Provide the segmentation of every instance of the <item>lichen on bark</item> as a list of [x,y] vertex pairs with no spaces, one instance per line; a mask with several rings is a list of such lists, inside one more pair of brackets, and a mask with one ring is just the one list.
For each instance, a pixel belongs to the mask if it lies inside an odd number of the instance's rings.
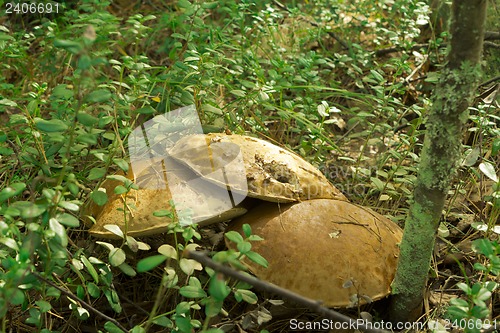
[[451,29],[452,38],[447,63],[441,74],[441,78],[433,95],[433,102],[427,123],[427,131],[421,156],[414,196],[406,222],[401,247],[399,263],[393,287],[393,297],[389,312],[390,321],[396,322],[417,320],[421,313],[421,305],[437,231],[444,202],[459,160],[463,125],[468,117],[468,107],[478,82],[479,74],[479,61],[481,53],[486,11],[486,0],[454,0],[452,8],[453,22]]

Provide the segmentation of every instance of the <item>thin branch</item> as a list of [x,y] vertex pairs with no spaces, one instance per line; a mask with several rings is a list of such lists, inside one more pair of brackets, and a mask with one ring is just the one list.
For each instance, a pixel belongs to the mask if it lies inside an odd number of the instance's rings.
[[204,265],[224,274],[225,275],[234,278],[252,285],[259,290],[277,294],[283,298],[304,306],[308,308],[330,320],[345,322],[349,324],[349,327],[353,327],[367,332],[380,333],[389,333],[389,331],[373,328],[369,328],[370,324],[359,323],[358,321],[342,314],[325,307],[319,302],[306,298],[288,290],[258,279],[252,276],[243,274],[227,266],[217,263],[201,252],[197,251],[186,251],[185,255],[188,257],[197,261]]
[[484,34],[484,40],[499,40],[500,38],[500,32],[492,31],[486,31]]
[[490,84],[491,83],[498,81],[500,82],[500,76],[497,76],[493,78],[488,80],[487,81],[480,84],[479,87],[482,87]]
[[77,296],[71,292],[67,290],[62,288],[53,282],[47,279],[41,275],[37,272],[33,271],[32,274],[45,283],[57,289],[67,297],[81,304],[82,307],[112,323],[125,332],[130,331],[122,325],[116,320],[99,311],[91,305],[82,300]]

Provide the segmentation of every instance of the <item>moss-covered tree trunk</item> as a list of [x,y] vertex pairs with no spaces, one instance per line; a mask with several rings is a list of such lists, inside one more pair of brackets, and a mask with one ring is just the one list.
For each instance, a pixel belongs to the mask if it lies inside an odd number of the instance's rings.
[[407,321],[414,321],[421,314],[423,294],[426,283],[437,230],[445,199],[456,170],[460,154],[463,123],[468,119],[468,107],[476,89],[480,73],[479,64],[482,47],[487,0],[454,0],[452,6],[451,45],[449,51],[447,64],[442,70],[439,82],[433,95],[433,103],[426,126],[427,130],[422,153],[413,201],[405,226],[398,268],[393,286],[393,297],[389,313],[392,322]]

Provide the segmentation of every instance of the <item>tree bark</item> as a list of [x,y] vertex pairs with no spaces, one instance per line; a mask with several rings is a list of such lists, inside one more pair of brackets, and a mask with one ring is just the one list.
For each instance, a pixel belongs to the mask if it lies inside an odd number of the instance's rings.
[[452,7],[451,43],[447,63],[443,69],[437,86],[432,98],[433,102],[426,125],[427,131],[421,157],[413,201],[405,225],[398,268],[392,288],[393,297],[389,311],[389,319],[394,322],[403,322],[414,321],[421,315],[423,297],[436,235],[445,199],[456,171],[461,152],[462,128],[468,117],[468,108],[472,99],[480,77],[480,67],[479,63],[482,49],[487,0],[454,0]]

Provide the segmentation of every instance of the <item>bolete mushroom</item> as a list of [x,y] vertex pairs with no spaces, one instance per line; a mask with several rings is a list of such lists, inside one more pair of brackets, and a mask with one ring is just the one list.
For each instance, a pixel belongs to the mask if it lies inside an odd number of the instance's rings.
[[[218,133],[198,134],[183,137],[168,151],[169,155],[178,161],[190,167],[194,172],[208,180],[233,192],[268,201],[285,203],[320,198],[327,198],[347,201],[344,195],[328,181],[326,177],[315,167],[294,153],[263,140],[252,137],[240,135],[229,135]],[[221,169],[223,172],[214,172]]]
[[[390,285],[394,278],[399,252],[398,244],[401,240],[402,230],[393,222],[367,208],[343,201],[323,199],[316,199],[293,204],[261,203],[250,212],[232,221],[228,229],[242,233],[242,224],[250,224],[253,234],[261,236],[265,240],[252,242],[252,250],[260,254],[269,261],[269,266],[265,268],[245,259],[244,264],[259,278],[295,292],[306,297],[322,301],[327,307],[347,307],[366,303],[383,298],[390,293]],[[236,245],[226,240],[228,247],[236,250]]]
[[[169,210],[179,219],[186,217],[186,221],[203,225],[229,220],[248,212],[244,205],[232,205],[227,191],[209,182],[204,181],[191,172],[184,166],[168,160],[169,168],[165,168],[165,160],[159,159],[133,163],[125,177],[137,184],[139,189],[130,189],[129,193],[115,194],[115,187],[124,183],[119,180],[113,179],[106,179],[101,186],[101,190],[105,191],[108,196],[107,204],[100,206],[90,200],[83,212],[84,220],[90,228],[89,233],[95,237],[106,238],[118,238],[118,236],[106,229],[104,225],[117,225],[130,236],[146,236],[161,233],[167,231],[167,226],[172,220],[166,216],[158,217],[153,215],[154,211]],[[96,223],[92,224],[87,216],[93,216]],[[173,198],[175,209],[169,204]]]

